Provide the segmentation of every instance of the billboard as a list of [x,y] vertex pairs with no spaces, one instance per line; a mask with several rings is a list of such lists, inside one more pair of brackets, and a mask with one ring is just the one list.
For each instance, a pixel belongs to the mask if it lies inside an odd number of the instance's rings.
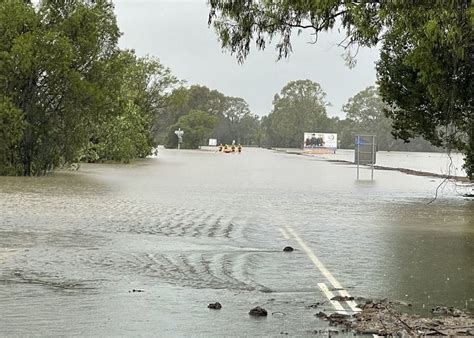
[[315,132],[311,133],[304,133],[304,150],[313,150],[317,152],[326,150],[326,152],[335,152],[337,148],[337,134],[331,133],[322,133]]
[[217,139],[209,139],[209,146],[217,146]]

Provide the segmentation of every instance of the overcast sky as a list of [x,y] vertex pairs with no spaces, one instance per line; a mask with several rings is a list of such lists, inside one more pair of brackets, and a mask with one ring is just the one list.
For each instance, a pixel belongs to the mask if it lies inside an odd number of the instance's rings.
[[260,115],[266,115],[271,111],[273,98],[290,80],[307,79],[320,83],[332,105],[328,109],[329,115],[344,117],[340,107],[351,97],[359,91],[375,83],[375,62],[379,56],[376,49],[360,49],[357,59],[357,66],[352,69],[348,68],[340,55],[345,51],[336,44],[342,40],[342,36],[336,32],[320,35],[317,45],[309,44],[309,36],[295,36],[293,44],[294,52],[288,60],[276,61],[277,54],[274,45],[270,45],[264,52],[254,49],[244,65],[238,65],[235,57],[221,50],[216,34],[207,24],[208,9],[206,0],[114,0],[119,27],[123,33],[120,43],[121,47],[134,49],[138,55],[152,55],[158,57],[176,76],[190,84],[201,84],[220,91],[226,95],[242,97],[248,102],[253,112]]

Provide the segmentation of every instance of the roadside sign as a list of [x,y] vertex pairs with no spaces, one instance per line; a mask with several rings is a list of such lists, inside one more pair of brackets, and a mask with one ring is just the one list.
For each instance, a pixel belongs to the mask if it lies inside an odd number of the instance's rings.
[[337,148],[337,134],[333,133],[306,132],[304,132],[303,147],[306,152],[317,153],[335,153]]
[[371,173],[371,178],[373,181],[373,176],[374,166],[376,162],[376,143],[374,135],[357,135],[355,138],[355,156],[354,163],[357,164],[357,179],[359,179],[359,165],[370,165],[372,170]]

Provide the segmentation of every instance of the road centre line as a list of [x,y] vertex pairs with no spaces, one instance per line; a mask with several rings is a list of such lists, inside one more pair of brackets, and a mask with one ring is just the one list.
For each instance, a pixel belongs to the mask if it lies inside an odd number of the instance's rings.
[[279,228],[280,231],[285,239],[288,239],[286,240],[290,239],[290,237],[287,233],[283,228]]
[[342,285],[341,285],[324,265],[317,257],[314,253],[306,244],[296,233],[290,226],[285,226],[288,231],[294,238],[306,253],[310,259],[331,284],[335,289],[343,289]]
[[[340,295],[346,297],[351,297],[349,293],[348,293],[331,273],[318,258],[314,253],[299,236],[294,230],[291,226],[284,226],[287,230],[293,237],[297,241],[301,248],[305,251],[307,255],[313,263],[330,283],[336,290],[337,288]],[[357,304],[353,301],[346,301],[346,302],[353,312],[357,312],[361,311],[357,306]]]
[[334,295],[327,287],[325,283],[318,283],[318,286],[332,304],[337,311],[339,313],[343,314],[347,314],[346,310],[343,307],[339,302],[340,301],[331,300],[334,296]]

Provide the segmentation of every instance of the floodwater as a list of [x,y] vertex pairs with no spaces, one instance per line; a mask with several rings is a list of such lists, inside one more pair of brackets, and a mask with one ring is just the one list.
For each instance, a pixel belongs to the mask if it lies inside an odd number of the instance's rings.
[[[417,152],[377,151],[376,164],[380,166],[392,168],[401,168],[432,173],[443,175],[457,176],[466,177],[466,172],[463,167],[464,161],[464,155],[460,153],[439,153]],[[336,154],[324,155],[323,156],[328,159],[344,160],[349,161],[354,161],[354,150],[338,149]]]
[[[441,179],[406,175],[392,171],[375,171],[375,180],[356,180],[355,166],[328,162],[318,158],[298,156],[257,149],[244,149],[243,154],[222,154],[209,151],[160,150],[159,156],[127,165],[95,164],[82,166],[78,172],[60,172],[41,178],[0,178],[0,335],[215,336],[245,336],[313,335],[313,330],[325,329],[326,324],[313,315],[318,312],[335,310],[317,285],[322,282],[331,287],[329,276],[316,266],[308,254],[308,249],[352,296],[387,297],[412,303],[415,312],[426,313],[435,305],[441,304],[474,310],[474,201],[462,197],[453,182],[439,190],[438,199],[429,204]],[[258,304],[269,311],[269,317],[257,319],[248,316],[248,310]],[[217,301],[223,304],[222,310],[208,310],[207,304]],[[298,250],[290,253],[281,252],[287,244]],[[360,178],[369,179],[370,173],[364,169]],[[305,251],[292,232],[306,245]],[[323,301],[318,308],[309,307]]]

